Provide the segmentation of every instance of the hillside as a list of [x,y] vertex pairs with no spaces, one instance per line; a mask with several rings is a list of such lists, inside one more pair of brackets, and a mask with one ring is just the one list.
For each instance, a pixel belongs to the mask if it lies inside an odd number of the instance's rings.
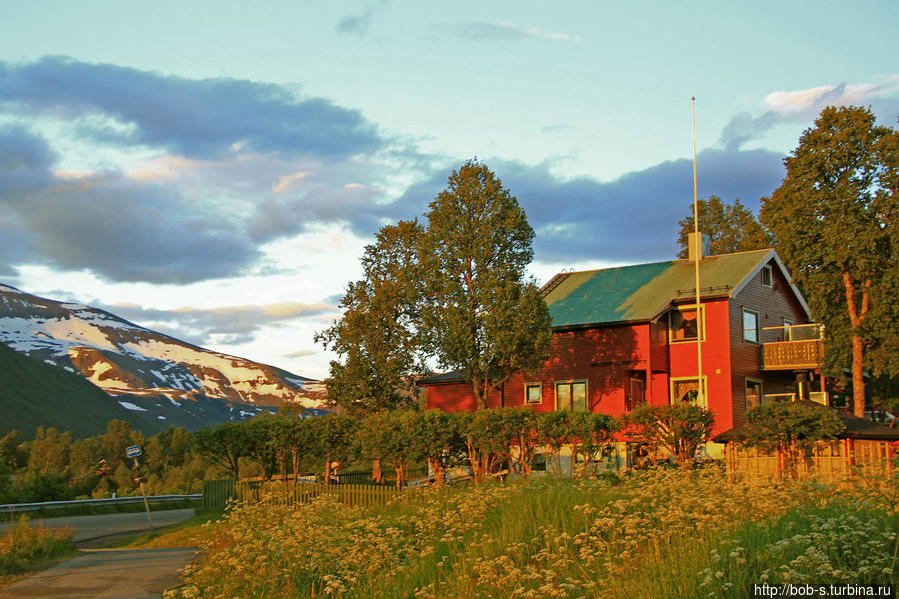
[[[108,414],[131,421],[135,426],[150,433],[173,424],[191,429],[250,416],[264,409],[273,411],[284,402],[310,408],[321,407],[325,392],[321,383],[275,367],[205,349],[137,325],[101,309],[42,298],[0,283],[0,344],[5,344],[6,375],[0,379],[0,416],[11,415],[0,420],[0,431],[17,428],[30,435],[30,431],[7,423],[17,422],[33,429],[34,423],[75,431],[66,414],[78,415],[89,422],[76,427],[90,435],[105,427]],[[102,398],[107,404],[61,409],[59,397]],[[32,359],[24,363],[9,355],[11,350]],[[40,378],[56,381],[51,389],[45,389]],[[74,391],[62,393],[71,384]]]
[[20,430],[25,438],[31,438],[37,425],[54,426],[61,430],[70,431],[74,437],[84,437],[104,432],[108,421],[114,419],[131,420],[129,412],[106,394],[80,376],[65,371],[16,352],[0,343],[0,435],[4,435],[12,429]]

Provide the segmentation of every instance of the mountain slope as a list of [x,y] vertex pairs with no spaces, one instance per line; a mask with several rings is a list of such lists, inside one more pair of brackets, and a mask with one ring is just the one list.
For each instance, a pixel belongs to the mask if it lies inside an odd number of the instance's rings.
[[80,376],[65,371],[19,353],[0,343],[0,437],[14,429],[20,430],[25,438],[32,438],[37,425],[52,426],[64,431],[70,431],[75,438],[99,434],[105,431],[106,423],[113,419],[130,420],[128,411],[102,391]]
[[[164,424],[180,424],[190,428],[254,414],[264,407],[273,408],[286,402],[309,408],[319,407],[325,395],[322,384],[275,367],[204,349],[140,326],[100,309],[41,298],[0,283],[0,342],[47,365],[79,375],[103,391],[128,412],[131,420]],[[7,402],[0,390],[0,405]],[[44,401],[33,396],[32,401]]]

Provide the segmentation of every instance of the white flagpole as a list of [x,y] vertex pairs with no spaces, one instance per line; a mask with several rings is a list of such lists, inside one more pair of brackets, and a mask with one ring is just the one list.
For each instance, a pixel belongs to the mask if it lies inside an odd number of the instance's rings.
[[702,256],[702,245],[699,233],[698,194],[696,152],[695,115],[695,97],[691,97],[692,117],[693,163],[693,193],[694,231],[695,285],[697,329],[697,362],[698,376],[697,380],[698,388],[698,405],[708,407],[705,401],[702,374],[702,353],[701,346],[704,327],[700,301],[700,260]]

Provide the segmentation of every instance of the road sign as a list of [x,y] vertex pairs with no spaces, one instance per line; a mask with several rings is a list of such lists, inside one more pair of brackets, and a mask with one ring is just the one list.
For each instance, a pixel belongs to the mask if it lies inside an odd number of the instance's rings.
[[136,458],[142,454],[141,448],[138,444],[134,446],[130,446],[126,448],[126,457],[131,458]]

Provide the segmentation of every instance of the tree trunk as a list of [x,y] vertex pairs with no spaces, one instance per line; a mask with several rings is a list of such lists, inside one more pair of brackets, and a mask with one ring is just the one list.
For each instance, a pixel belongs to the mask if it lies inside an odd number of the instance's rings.
[[856,305],[856,289],[848,271],[844,270],[842,274],[852,333],[851,344],[852,356],[853,414],[858,417],[865,418],[865,385],[863,375],[864,355],[863,342],[860,332],[869,308],[870,297],[869,296],[870,280],[866,280],[862,285],[861,306]]
[[864,418],[866,409],[865,400],[865,387],[863,371],[863,349],[862,340],[858,334],[853,334],[851,339],[852,357],[852,374],[853,396],[853,414],[858,417]]
[[482,392],[481,383],[478,377],[472,377],[472,384],[473,392],[476,400],[477,410],[487,409],[486,398]]

